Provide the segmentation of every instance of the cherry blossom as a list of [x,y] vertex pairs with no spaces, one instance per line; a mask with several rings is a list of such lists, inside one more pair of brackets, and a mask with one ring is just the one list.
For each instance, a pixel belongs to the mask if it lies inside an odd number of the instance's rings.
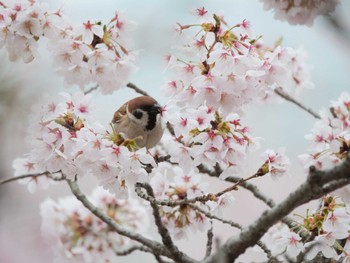
[[264,236],[262,240],[268,247],[271,251],[274,256],[278,256],[279,260],[285,260],[284,255],[288,256],[291,259],[295,259],[299,254],[305,250],[300,236],[296,233],[292,231],[285,225],[281,223],[278,223],[271,228]]
[[101,38],[103,38],[104,33],[102,27],[96,24],[91,24],[91,22],[90,21],[86,21],[88,22],[84,23],[78,27],[77,26],[75,34],[80,35],[82,35],[82,40],[85,44],[89,45],[92,43],[94,36]]
[[[95,109],[91,102],[91,95],[85,95],[80,92],[72,95],[67,93],[61,93],[59,100],[50,100],[34,113],[29,130],[28,141],[32,150],[24,158],[16,159],[13,164],[15,171],[15,175],[45,173],[61,173],[69,178],[80,177],[88,175],[95,175],[103,187],[114,193],[120,198],[127,198],[130,190],[136,182],[150,181],[148,174],[145,170],[146,166],[155,167],[156,163],[151,155],[144,149],[138,149],[133,146],[133,140],[127,141],[129,145],[117,140],[118,135],[105,128],[92,117]],[[25,180],[31,192],[35,190],[35,186],[39,188],[48,188],[48,179],[44,176]]]
[[264,173],[269,174],[273,177],[277,177],[280,176],[285,175],[290,164],[290,160],[289,159],[285,154],[285,148],[281,148],[276,152],[273,150],[269,149],[265,151],[262,155],[262,159],[263,157],[265,161],[265,165],[260,169],[264,170],[264,169],[266,165],[267,170],[266,171],[261,171]]
[[[202,181],[203,174],[198,173],[192,170],[186,173],[180,168],[167,163],[161,163],[157,168],[152,171],[153,177],[151,180],[151,185],[154,190],[157,199],[161,199],[174,200],[172,201],[189,199],[197,196],[201,196],[207,192],[208,184]],[[160,209],[163,223],[167,227],[174,238],[179,239],[186,237],[191,233],[202,232],[208,229],[210,225],[209,220],[206,216],[188,205],[183,205],[179,206],[171,207],[162,206]],[[220,213],[223,208],[231,204],[234,198],[230,193],[228,193],[217,200],[212,202],[210,205],[214,213]],[[200,204],[198,206],[205,210],[209,209],[204,205]]]
[[[16,61],[20,58],[26,63],[30,62],[38,55],[36,51],[38,47],[37,41],[46,33],[50,36],[52,32],[56,30],[58,24],[64,24],[62,17],[60,15],[59,11],[49,13],[47,4],[29,0],[27,1],[3,1],[0,7],[0,31],[2,32],[0,36],[0,47],[5,46],[9,54],[10,61]],[[55,25],[51,24],[51,30],[48,29],[50,22],[48,21],[57,21]]]
[[120,88],[124,87],[127,83],[129,74],[136,69],[134,62],[138,53],[134,51],[128,51],[124,45],[130,45],[130,42],[125,43],[120,39],[128,33],[127,31],[120,32],[114,17],[106,26],[99,22],[93,24],[89,21],[77,27],[72,30],[69,26],[61,39],[52,42],[50,47],[53,51],[56,61],[59,73],[63,75],[67,84],[72,85],[77,85],[83,90],[90,84],[97,83],[103,94],[109,94]]
[[[133,199],[135,183],[146,182],[150,184],[157,200],[169,205],[158,205],[162,223],[175,239],[183,239],[191,234],[210,230],[214,216],[222,218],[223,210],[231,206],[235,198],[231,187],[214,195],[203,171],[215,171],[217,176],[224,180],[241,173],[243,161],[260,146],[260,138],[253,136],[244,122],[244,114],[248,104],[278,101],[277,88],[293,96],[298,96],[304,89],[313,87],[310,77],[310,66],[306,64],[306,53],[301,49],[283,47],[278,43],[272,47],[263,44],[261,37],[253,32],[251,23],[246,19],[230,26],[223,15],[212,14],[203,7],[192,10],[196,22],[192,24],[177,24],[177,30],[184,36],[189,36],[176,52],[167,56],[169,77],[162,89],[169,100],[161,113],[163,121],[169,124],[168,130],[160,144],[152,150],[138,147],[135,140],[124,138],[113,129],[105,127],[95,119],[92,96],[82,93],[94,84],[102,94],[110,94],[127,84],[131,72],[136,69],[135,62],[138,52],[133,50],[129,34],[135,24],[118,11],[107,23],[89,20],[73,25],[65,18],[61,10],[49,11],[48,5],[32,0],[20,1],[0,1],[0,46],[7,50],[12,61],[20,58],[27,63],[35,59],[41,38],[47,38],[58,72],[69,86],[78,85],[82,91],[73,94],[63,93],[42,103],[33,113],[28,130],[29,153],[13,161],[14,176],[27,175],[20,183],[26,184],[31,193],[38,189],[46,189],[56,180],[79,180],[84,176],[96,176],[100,186],[91,196],[92,203],[123,228],[144,234],[149,224],[146,209]],[[269,230],[262,240],[277,260],[294,259],[306,250],[306,258],[312,260],[319,252],[326,258],[349,260],[349,241],[350,221],[349,210],[345,203],[350,199],[350,188],[346,187],[328,196],[324,196],[320,207],[311,213],[307,211],[301,222],[296,221],[293,228],[279,222]],[[111,262],[116,260],[115,252],[129,248],[134,244],[131,240],[113,231],[72,196],[54,201],[48,198],[41,207],[43,233],[54,239],[57,246],[57,261]],[[333,101],[329,109],[321,112],[321,118],[305,138],[311,141],[310,153],[299,156],[306,168],[312,165],[319,169],[332,168],[347,157],[350,147],[350,94],[344,92],[337,101]],[[288,1],[265,1],[265,9],[276,8],[276,17],[285,18],[291,23],[312,23],[315,16],[333,11],[338,1],[313,0],[309,1]],[[275,178],[287,174],[290,163],[283,147],[276,151],[269,149],[262,154],[263,163],[256,174],[235,184],[236,188],[252,178],[268,174]],[[171,255],[167,247],[157,257]],[[147,251],[155,252],[150,242],[146,242]],[[164,234],[160,232],[164,246]]]
[[313,165],[319,169],[327,169],[333,167],[344,159],[348,153],[350,142],[350,130],[349,126],[350,120],[350,97],[349,93],[343,92],[337,101],[333,101],[330,106],[328,111],[324,110],[321,113],[321,120],[315,123],[314,127],[312,128],[311,133],[304,137],[312,142],[311,147],[309,150],[311,153],[299,155],[299,158],[306,168]]
[[213,167],[217,163],[225,170],[221,177],[225,178],[227,173],[225,169],[231,167],[230,172],[237,173],[240,169],[240,162],[245,159],[248,153],[255,150],[260,145],[260,139],[249,135],[249,129],[241,124],[240,117],[236,114],[229,115],[224,119],[217,113],[213,113],[213,108],[204,106],[200,106],[196,110],[190,109],[182,115],[174,114],[169,116],[169,120],[174,126],[174,131],[177,138],[169,140],[164,140],[164,144],[171,155],[171,161],[178,163],[187,172],[191,167],[202,164],[206,166]]
[[314,20],[317,16],[322,15],[326,15],[334,11],[340,0],[310,0],[306,1],[294,0],[260,0],[263,4],[265,9],[269,10],[273,9],[275,13],[274,17],[279,20],[286,21],[292,25],[300,24],[303,25],[312,26]]
[[[115,252],[124,250],[132,245],[132,241],[126,237],[122,236],[111,230],[104,222],[97,218],[88,210],[74,197],[65,197],[55,201],[51,199],[46,199],[41,205],[42,227],[42,231],[45,236],[51,240],[55,241],[56,256],[66,260],[70,259],[87,262],[109,262],[116,259]],[[91,197],[91,202],[105,213],[122,227],[129,230],[145,233],[149,224],[146,209],[135,200],[130,198],[127,200],[118,200],[115,196],[100,188],[96,188]]]
[[314,259],[316,255],[320,252],[321,252],[323,256],[327,258],[331,258],[337,261],[339,257],[334,247],[333,246],[335,241],[335,237],[331,234],[333,233],[329,233],[327,234],[321,235],[316,237],[315,240],[307,243],[305,245],[306,248],[311,247],[310,251],[306,254],[306,260],[310,260]]
[[200,107],[204,103],[209,107],[225,116],[233,112],[240,113],[248,103],[275,100],[277,99],[274,89],[281,87],[288,93],[297,95],[305,88],[309,88],[314,85],[310,80],[310,67],[305,63],[306,55],[301,49],[296,50],[279,46],[271,48],[263,45],[259,36],[252,35],[250,22],[245,20],[232,27],[228,25],[222,16],[212,15],[207,18],[209,13],[203,9],[196,9],[195,16],[206,16],[206,21],[199,25],[197,24],[182,25],[180,30],[198,29],[197,33],[193,39],[185,42],[182,46],[178,48],[179,52],[168,56],[168,63],[167,70],[174,74],[163,87],[164,94],[171,97],[171,103],[177,105],[183,109]]
[[71,85],[78,85],[83,91],[87,85],[98,84],[103,94],[108,94],[127,85],[129,74],[136,69],[135,62],[137,52],[128,50],[132,43],[128,34],[132,30],[134,23],[124,18],[122,13],[117,12],[113,18],[105,25],[100,22],[93,23],[89,21],[76,25],[70,24],[60,10],[54,11],[48,11],[48,5],[31,0],[25,1],[5,2],[0,5],[0,47],[5,47],[9,54],[10,60],[15,61],[21,58],[27,64],[38,56],[37,51],[41,38],[45,37],[49,39],[49,48],[53,53],[58,72],[64,77],[66,84]]

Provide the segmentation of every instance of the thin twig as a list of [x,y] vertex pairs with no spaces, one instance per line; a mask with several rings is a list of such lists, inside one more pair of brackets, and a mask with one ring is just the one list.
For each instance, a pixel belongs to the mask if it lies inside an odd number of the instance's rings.
[[[241,188],[242,187],[249,191],[258,199],[262,201],[268,206],[271,208],[275,206],[276,205],[274,201],[270,198],[266,196],[261,192],[259,188],[252,184],[247,182],[245,182],[241,184]],[[231,176],[224,179],[227,181],[235,183],[240,182],[238,181],[242,178]]]
[[31,178],[36,178],[42,176],[47,176],[52,173],[50,173],[46,171],[46,172],[34,174],[27,174],[18,176],[5,179],[1,181],[0,180],[0,185],[8,183],[14,181],[23,179],[33,177]]
[[132,83],[128,83],[126,86],[131,89],[132,89],[138,93],[145,96],[150,96],[148,93],[138,87],[134,84]]
[[118,256],[125,256],[129,255],[134,252],[136,251],[140,251],[145,252],[152,253],[152,250],[151,250],[145,246],[133,246],[125,250],[121,251],[115,251],[115,254]]
[[88,95],[89,94],[95,90],[96,90],[100,87],[99,86],[97,83],[94,87],[92,87],[88,90],[84,92],[84,95]]
[[210,227],[207,232],[207,236],[206,253],[205,258],[209,257],[211,255],[213,242],[213,223],[211,219],[210,222]]
[[168,123],[167,121],[166,126],[171,135],[175,137],[175,134],[174,129],[171,123],[169,121]]
[[[211,193],[195,197],[190,199],[174,200],[158,200],[150,198],[144,194],[140,191],[137,191],[137,193],[140,197],[149,201],[155,202],[157,205],[168,206],[172,207],[182,205],[199,202],[216,201],[217,201],[218,197],[222,196],[224,194],[233,190],[237,190],[240,185],[245,182],[255,178],[259,175],[255,174],[251,176],[246,178],[241,178],[238,182],[227,188],[215,194]],[[136,186],[145,188],[147,184],[141,183],[137,183]]]
[[273,257],[271,252],[263,242],[259,240],[257,243],[257,247],[258,245],[263,251],[265,253],[269,260],[269,262],[279,262]]
[[308,108],[285,92],[284,91],[281,87],[279,87],[275,89],[275,93],[279,95],[281,97],[288,101],[293,103],[310,114],[314,117],[318,119],[321,119],[320,115],[316,113],[316,112],[309,108]]
[[208,218],[217,220],[225,224],[227,224],[235,228],[237,228],[241,230],[243,227],[243,226],[230,220],[227,220],[219,217],[210,213],[211,212],[206,211],[199,207],[191,204],[187,205],[189,206],[193,209],[198,211],[203,214]]
[[155,223],[158,229],[158,233],[159,233],[162,239],[162,241],[166,248],[168,248],[173,257],[172,258],[177,262],[183,262],[183,257],[184,255],[173,242],[169,232],[162,222],[162,220],[159,212],[159,208],[155,202],[150,201],[151,200],[155,200],[155,198],[154,193],[152,188],[149,184],[143,183],[144,184],[137,183],[135,189],[135,190],[140,187],[144,188],[146,191],[148,196],[152,198],[153,199],[144,199],[148,201],[149,201],[152,208],[153,210],[153,214],[155,221]]
[[[267,205],[270,207],[274,207],[275,206],[275,202],[270,198],[266,196],[254,185],[248,182],[242,182],[240,186],[251,192],[256,198],[262,201]],[[222,169],[217,165],[215,166],[215,170],[212,171],[207,168],[203,165],[202,165],[197,166],[197,167],[201,173],[205,173],[212,177],[219,177],[222,172]],[[241,179],[240,177],[230,176],[225,179],[225,181],[236,183],[240,181]]]

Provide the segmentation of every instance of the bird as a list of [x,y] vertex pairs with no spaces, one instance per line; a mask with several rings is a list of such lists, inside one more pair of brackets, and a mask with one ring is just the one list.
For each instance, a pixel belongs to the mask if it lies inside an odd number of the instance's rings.
[[121,133],[126,138],[135,140],[137,144],[138,148],[144,148],[149,149],[155,146],[159,142],[163,135],[164,129],[161,118],[162,107],[159,104],[155,99],[149,96],[139,96],[124,103],[114,114],[112,121],[112,125],[114,130],[117,134]]

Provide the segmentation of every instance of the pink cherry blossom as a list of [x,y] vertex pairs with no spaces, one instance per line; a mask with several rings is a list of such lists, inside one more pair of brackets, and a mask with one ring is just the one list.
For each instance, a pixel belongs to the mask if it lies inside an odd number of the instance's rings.
[[317,16],[322,15],[326,15],[334,11],[336,7],[339,3],[339,0],[311,0],[307,1],[293,0],[292,1],[288,0],[259,0],[264,3],[264,7],[267,11],[273,9],[275,13],[274,17],[279,20],[286,21],[293,25],[299,24],[303,25],[312,26],[314,20]]
[[268,172],[272,177],[276,177],[281,176],[287,174],[287,171],[290,164],[290,160],[289,159],[285,154],[285,148],[280,148],[277,152],[273,150],[269,149],[264,152],[262,156],[266,162],[268,166]]
[[[106,189],[124,199],[128,197],[129,192],[134,186],[135,182],[150,181],[145,168],[148,164],[151,168],[156,166],[154,159],[144,148],[133,152],[124,145],[116,145],[110,132],[93,118],[94,108],[91,102],[91,95],[85,95],[80,92],[72,95],[67,93],[60,93],[60,99],[50,100],[36,112],[31,121],[30,133],[28,139],[32,149],[24,159],[18,159],[14,161],[15,175],[34,174],[45,172],[56,173],[62,173],[69,178],[80,177],[88,175],[94,175]],[[44,185],[40,188],[46,188],[48,184],[40,183],[48,180],[45,176],[26,180],[32,190],[36,183]]]
[[101,25],[93,24],[92,25],[90,21],[86,21],[88,22],[84,23],[78,27],[76,28],[76,32],[74,32],[78,35],[82,34],[82,41],[86,44],[90,45],[92,42],[95,34],[98,37],[102,38],[104,33],[102,28]]
[[312,129],[310,134],[306,135],[305,138],[312,141],[311,146],[309,150],[311,153],[300,155],[300,159],[306,168],[312,165],[316,166],[319,169],[325,169],[332,168],[343,160],[346,156],[349,145],[350,137],[350,126],[347,124],[350,123],[350,95],[344,91],[337,101],[333,101],[330,106],[328,111],[324,110],[320,112],[321,120],[317,121]]
[[[43,235],[55,241],[57,257],[62,257],[62,260],[75,260],[89,262],[104,262],[116,259],[115,251],[121,251],[129,247],[133,244],[129,239],[110,230],[108,226],[89,211],[74,197],[61,198],[56,202],[51,199],[47,199],[41,204],[42,230]],[[145,232],[149,224],[147,214],[144,207],[139,204],[136,200],[130,199],[122,201],[100,188],[96,188],[91,197],[91,202],[105,213],[122,227],[131,231]]]

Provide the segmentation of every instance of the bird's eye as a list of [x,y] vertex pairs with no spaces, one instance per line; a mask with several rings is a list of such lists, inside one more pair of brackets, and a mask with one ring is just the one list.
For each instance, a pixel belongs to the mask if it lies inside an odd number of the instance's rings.
[[143,113],[141,111],[137,110],[136,109],[133,113],[133,114],[137,119],[141,119],[143,115]]

